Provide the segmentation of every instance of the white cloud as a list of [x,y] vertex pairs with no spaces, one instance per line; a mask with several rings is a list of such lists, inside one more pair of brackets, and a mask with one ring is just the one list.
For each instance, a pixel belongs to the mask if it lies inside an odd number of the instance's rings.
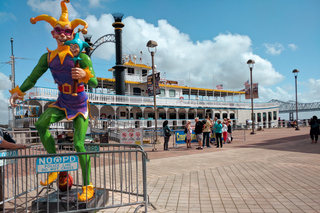
[[17,19],[12,13],[2,12],[0,12],[0,24],[5,23],[7,21],[14,20],[16,21]]
[[[283,101],[295,101],[295,86],[292,84],[285,84],[280,87],[276,87],[273,91],[273,89],[264,87],[259,85],[259,102],[267,102],[271,100],[272,99],[277,99]],[[308,81],[306,82],[302,82],[298,81],[298,98],[298,102],[304,103],[308,103],[317,102],[320,100],[320,79],[308,79]],[[300,90],[299,89],[299,88],[305,88]]]
[[4,74],[0,72],[0,91],[10,89],[11,87],[11,80],[10,82],[9,77]]
[[9,90],[11,87],[11,83],[9,79],[9,77],[4,74],[0,72],[0,124],[7,124],[8,122],[8,99],[5,95],[5,92]]
[[[294,96],[293,97],[292,91],[286,89],[282,87],[276,87],[274,91],[273,89],[262,86],[259,85],[259,102],[267,102],[273,99],[281,100],[282,101],[286,101],[293,100]],[[289,91],[291,92],[288,92]]]
[[304,86],[308,88],[308,90],[303,95],[299,96],[299,102],[316,102],[320,100],[320,92],[319,94],[320,88],[320,79],[308,79],[308,81],[306,82],[298,83],[298,89],[300,85],[301,86]]
[[[231,34],[219,34],[211,40],[192,42],[187,34],[182,33],[176,28],[171,25],[165,20],[158,20],[158,27],[148,23],[144,20],[132,17],[128,17],[123,20],[125,26],[123,29],[123,54],[138,54],[143,50],[143,63],[147,63],[151,64],[151,57],[146,46],[147,40],[155,40],[158,44],[157,51],[155,55],[155,63],[159,70],[166,72],[167,78],[185,80],[185,82],[189,82],[188,76],[190,71],[191,82],[191,86],[199,87],[204,86],[209,88],[219,84],[223,84],[225,89],[242,89],[244,82],[250,77],[249,69],[246,63],[249,58],[254,59],[256,63],[254,69],[253,74],[254,82],[258,82],[262,85],[271,85],[281,81],[283,77],[280,73],[275,70],[270,62],[253,53],[251,48],[252,44],[251,40],[247,35]],[[91,41],[94,41],[104,34],[114,33],[114,28],[112,27],[113,19],[112,15],[108,14],[102,16],[98,19],[93,16],[89,16],[86,20],[89,24],[89,33],[94,35]],[[114,57],[114,46],[103,44],[97,50],[92,56],[108,60]]]
[[288,47],[293,51],[295,51],[298,47],[294,44],[289,44]]
[[101,6],[100,2],[103,0],[89,0],[89,7],[92,7],[96,8]]
[[281,54],[281,53],[284,49],[283,45],[279,43],[271,44],[266,43],[262,45],[266,48],[266,53],[272,55],[277,55]]

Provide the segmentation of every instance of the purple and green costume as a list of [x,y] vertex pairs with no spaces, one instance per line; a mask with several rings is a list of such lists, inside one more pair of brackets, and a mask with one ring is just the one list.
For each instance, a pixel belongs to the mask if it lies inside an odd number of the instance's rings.
[[[84,145],[85,136],[88,125],[88,117],[90,114],[89,104],[87,94],[85,93],[83,83],[78,84],[78,96],[72,96],[71,91],[72,83],[71,70],[74,66],[74,62],[69,54],[66,55],[62,63],[60,62],[59,55],[55,56],[49,63],[50,53],[51,52],[43,54],[38,63],[31,73],[23,83],[19,89],[24,92],[32,88],[40,77],[50,68],[53,77],[58,86],[60,92],[59,93],[57,101],[50,105],[48,109],[43,112],[35,124],[35,126],[38,131],[41,140],[48,153],[52,154],[56,153],[55,141],[48,129],[52,123],[58,122],[65,118],[69,120],[73,120],[74,126],[74,146],[77,152],[86,152]],[[85,186],[90,184],[90,167],[91,169],[90,157],[86,155],[79,155],[80,164],[82,169],[83,182]],[[80,66],[83,70],[88,67],[94,77],[90,78],[88,85],[95,88],[97,86],[97,82],[90,58],[84,54],[80,54],[81,61],[80,62]]]
[[[74,62],[71,56],[67,55],[62,66],[61,66],[60,62],[59,57],[56,57],[48,64],[55,82],[59,85],[60,92],[57,101],[48,107],[56,107],[60,109],[65,110],[66,114],[66,118],[69,120],[72,119],[81,113],[86,119],[88,116],[88,98],[86,93],[83,89],[83,91],[77,93],[77,96],[71,96],[71,89],[73,82],[73,80],[70,73],[72,68],[74,67]],[[83,83],[79,84],[77,88],[84,88]]]

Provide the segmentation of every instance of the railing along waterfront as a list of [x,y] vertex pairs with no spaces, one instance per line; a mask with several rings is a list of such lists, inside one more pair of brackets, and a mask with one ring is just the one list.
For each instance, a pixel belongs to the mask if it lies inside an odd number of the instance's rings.
[[[206,100],[200,100],[173,98],[169,98],[157,97],[157,105],[160,106],[186,107],[197,108],[201,107],[206,108],[216,108],[239,109],[247,109],[251,108],[250,103],[241,102],[237,102]],[[141,105],[141,103],[146,106],[153,106],[154,102],[152,97],[121,95],[108,94],[98,93],[92,93],[88,92],[87,94],[90,102],[93,103],[103,103],[122,104],[137,105]],[[58,96],[59,91],[57,89],[53,89],[40,87],[35,87],[28,91],[27,92],[26,99],[33,100],[31,99],[50,100],[54,101]],[[280,105],[276,102],[274,103],[254,103],[254,108],[257,109],[277,107]]]

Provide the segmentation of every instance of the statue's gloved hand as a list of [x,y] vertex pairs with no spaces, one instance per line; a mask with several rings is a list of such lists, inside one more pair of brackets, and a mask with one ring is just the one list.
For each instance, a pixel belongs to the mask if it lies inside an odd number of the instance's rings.
[[77,80],[85,78],[87,74],[83,69],[78,67],[75,67],[71,69],[71,71],[72,79],[76,79]]
[[10,98],[10,103],[12,107],[15,107],[19,105],[15,103],[17,99],[23,100],[24,97],[19,95],[19,94],[15,92],[15,93],[12,94]]

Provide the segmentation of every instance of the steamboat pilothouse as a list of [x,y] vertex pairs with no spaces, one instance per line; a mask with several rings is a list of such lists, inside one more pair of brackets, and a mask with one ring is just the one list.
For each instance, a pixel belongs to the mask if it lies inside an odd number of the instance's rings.
[[[149,128],[155,127],[154,101],[153,96],[149,96],[148,91],[148,77],[152,72],[152,68],[141,61],[137,64],[136,55],[124,55],[123,60],[123,64],[125,75],[125,95],[115,95],[115,71],[113,67],[107,71],[112,72],[112,78],[97,77],[98,81],[98,87],[94,89],[85,87],[90,101],[91,115],[96,120],[91,120],[91,127],[97,129],[102,129],[106,126],[105,123],[111,120],[116,120],[124,126],[130,127]],[[159,86],[159,93],[156,98],[157,106],[157,126],[161,127],[164,120],[168,120],[170,126],[177,127],[185,125],[187,120],[194,122],[195,116],[203,120],[206,114],[211,118],[217,117],[218,119],[229,118],[233,121],[234,127],[246,124],[247,120],[251,120],[251,107],[250,103],[245,101],[245,92],[192,87],[185,85],[184,80],[170,80],[166,79],[165,74],[156,70],[155,74],[160,73]],[[34,128],[34,124],[42,113],[47,109],[48,105],[56,100],[59,92],[58,89],[38,87],[34,87],[28,91],[23,102],[14,110],[15,118],[10,121],[10,125],[15,120],[15,127],[23,127]],[[277,103],[254,103],[254,114],[256,127],[269,128],[277,127],[278,121],[279,107]],[[66,128],[68,122],[65,120],[57,124],[53,124],[52,128]],[[25,115],[28,110],[28,117]]]

